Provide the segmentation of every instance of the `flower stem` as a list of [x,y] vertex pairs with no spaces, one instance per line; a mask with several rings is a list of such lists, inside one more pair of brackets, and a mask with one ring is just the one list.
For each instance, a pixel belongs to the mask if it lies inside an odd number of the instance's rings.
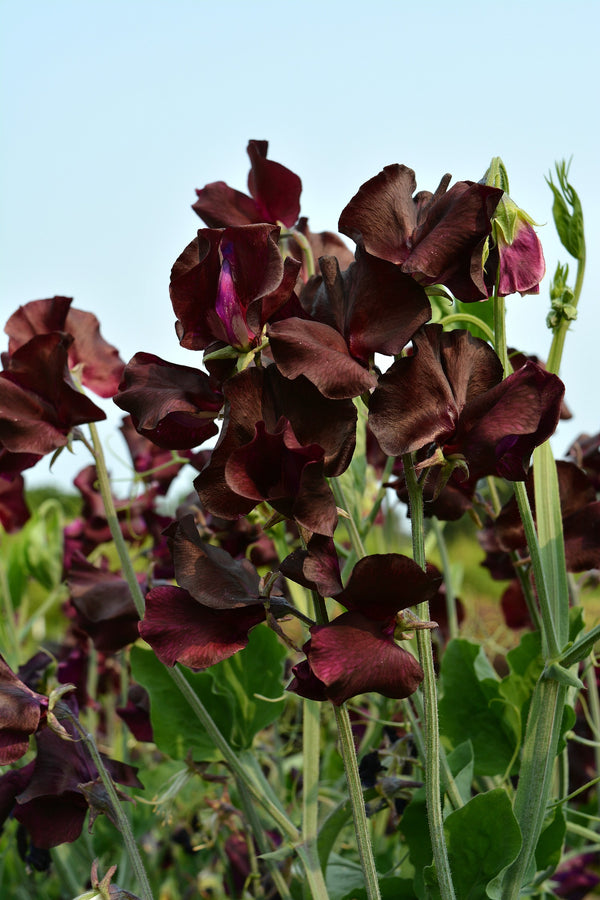
[[[303,815],[302,826],[303,848],[305,856],[304,864],[310,866],[311,876],[311,897],[328,897],[319,860],[317,845],[318,827],[318,806],[320,762],[320,703],[304,698],[303,705]],[[318,885],[319,893],[315,893],[315,881]]]
[[61,703],[56,705],[60,710],[71,722],[80,736],[97,769],[109,799],[111,809],[117,821],[119,830],[124,841],[129,859],[131,863],[139,886],[142,892],[142,900],[152,900],[153,896],[145,869],[127,816],[120,801],[113,781],[96,746],[93,736],[82,725],[66,704]]
[[[554,331],[552,343],[550,349],[546,366],[547,370],[554,374],[559,374],[566,336],[570,326],[570,320],[562,318],[560,322]],[[586,256],[584,247],[581,258],[578,260],[576,281],[571,305],[576,308],[578,304],[581,294],[585,272]]]
[[523,749],[520,773],[514,804],[514,813],[520,826],[523,842],[519,855],[507,872],[504,879],[502,893],[503,900],[517,900],[530,875],[530,867],[534,862],[534,855],[546,812],[548,798],[552,782],[552,774],[560,733],[567,688],[556,681],[542,678],[538,682],[533,693]]
[[[422,687],[424,699],[425,727],[425,780],[428,821],[436,872],[442,900],[454,900],[455,896],[444,833],[441,800],[440,769],[440,747],[436,683],[430,630],[418,630],[417,642],[424,678]],[[414,559],[422,569],[426,571],[424,528],[423,495],[416,476],[412,454],[405,454],[402,458],[409,499]],[[429,602],[418,604],[417,612],[423,621],[429,621]]]
[[349,715],[346,703],[338,707],[334,707],[341,753],[342,755],[352,809],[359,856],[365,879],[365,884],[368,900],[380,900],[379,881],[375,865],[371,843],[361,782]]
[[124,539],[121,530],[113,499],[110,481],[101,442],[95,424],[90,423],[89,427],[93,445],[93,454],[96,466],[100,490],[109,527],[120,560],[122,571],[128,585],[139,617],[143,619],[145,608],[145,601]]

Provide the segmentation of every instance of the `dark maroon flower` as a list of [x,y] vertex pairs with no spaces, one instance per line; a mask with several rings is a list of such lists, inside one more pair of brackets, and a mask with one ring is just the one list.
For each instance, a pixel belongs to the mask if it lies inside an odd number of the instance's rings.
[[507,626],[512,629],[529,628],[533,627],[531,617],[520,582],[516,579],[513,579],[503,593],[501,599],[501,608],[504,619]]
[[179,662],[194,669],[206,668],[232,655],[247,645],[249,630],[265,619],[264,601],[260,593],[260,579],[254,567],[246,560],[236,561],[225,551],[201,541],[192,517],[189,516],[167,528],[178,586],[157,586],[147,594],[145,616],[139,627],[140,634],[151,646],[160,660],[170,667]]
[[231,188],[224,182],[214,182],[195,192],[198,198],[192,207],[210,228],[263,223],[282,223],[290,229],[299,218],[302,184],[300,178],[284,166],[267,158],[268,142],[263,140],[250,140],[247,149],[252,164],[248,179],[248,186],[251,197]]
[[67,444],[70,433],[75,426],[104,419],[106,414],[75,387],[68,370],[68,352],[73,340],[68,334],[54,333],[37,335],[14,351],[8,359],[5,369],[0,374],[0,447],[14,453],[36,454],[43,455]]
[[[600,567],[600,501],[596,501],[596,494],[593,486],[584,471],[572,463],[559,460],[557,466],[559,493],[563,523],[566,562],[568,571],[577,572]],[[516,501],[513,496],[503,507],[495,523],[495,531],[500,549],[506,551],[526,549],[526,540]],[[534,516],[536,512],[533,474],[529,472],[525,484]]]
[[596,492],[600,494],[600,433],[593,436],[585,434],[580,435],[569,449],[567,455],[581,468],[585,471],[593,485]]
[[18,531],[31,516],[24,496],[24,479],[20,474],[8,475],[0,474],[0,526],[8,533]]
[[314,534],[309,541],[306,549],[295,550],[280,563],[279,570],[283,575],[310,590],[315,590],[322,596],[336,596],[343,590],[338,559],[333,539],[319,534]]
[[201,451],[195,454],[188,450],[177,450],[177,461],[174,461],[174,455],[171,451],[162,449],[137,431],[130,416],[125,416],[119,429],[127,445],[135,472],[141,479],[143,483],[149,486],[157,486],[159,495],[166,495],[171,484],[187,461],[199,471],[207,461]]
[[530,216],[517,206],[508,194],[508,175],[500,157],[494,157],[484,177],[480,183],[503,189],[503,194],[494,212],[492,223],[493,230],[486,267],[486,280],[491,297],[497,285],[499,297],[518,292],[522,295],[539,293],[539,283],[545,275],[545,262],[541,244],[533,228],[534,222]]
[[303,648],[307,658],[293,668],[294,679],[287,689],[318,701],[326,698],[339,705],[351,697],[370,691],[376,691],[390,698],[402,699],[414,692],[424,677],[418,661],[407,651],[398,646],[394,639],[397,612],[435,597],[440,579],[422,571],[414,561],[398,554],[366,556],[355,565],[346,589],[336,594],[335,599],[349,610],[328,624],[312,626],[310,639]]
[[[538,365],[544,370],[546,370],[546,365],[536,354],[528,354],[509,348],[508,351],[509,361],[514,372],[523,366],[526,362],[530,361]],[[560,411],[560,420],[566,420],[571,419],[573,415],[563,399]]]
[[197,236],[176,260],[171,273],[170,297],[177,320],[176,327],[181,346],[194,350],[206,349],[216,340],[244,351],[255,346],[261,341],[261,333],[268,319],[288,301],[294,290],[300,263],[291,257],[283,259],[277,245],[279,228],[271,225],[258,224],[226,229],[200,229]]
[[91,564],[82,554],[74,554],[67,576],[67,584],[79,627],[89,635],[98,651],[114,652],[134,642],[138,636],[138,614],[127,582],[119,575]]
[[153,354],[140,352],[133,357],[125,368],[118,394],[113,398],[116,405],[130,414],[138,432],[160,447],[169,450],[192,449],[219,432],[214,420],[222,405],[222,395],[210,377],[198,369],[170,363]]
[[0,765],[7,765],[19,759],[27,752],[29,745],[29,736],[35,733],[45,720],[48,703],[47,698],[30,689],[9,667],[0,654]]
[[445,460],[465,462],[471,479],[494,474],[511,480],[524,480],[531,453],[555,431],[565,387],[560,379],[530,362],[504,380],[500,362],[495,353],[484,341],[474,338],[466,331],[443,332],[441,326],[429,325],[421,329],[413,338],[414,354],[396,361],[380,379],[370,403],[369,424],[384,451],[393,456],[422,450],[429,455],[420,465],[442,463],[435,449],[441,450]]
[[8,320],[5,330],[9,337],[9,356],[34,336],[54,332],[64,332],[70,334],[73,340],[68,349],[69,369],[80,367],[81,383],[103,398],[111,397],[116,392],[124,366],[116,348],[106,342],[100,334],[98,318],[91,313],[71,308],[72,298],[56,296],[52,298],[30,302],[20,307]]
[[304,376],[292,381],[282,376],[274,365],[263,368],[248,368],[229,380],[224,387],[226,403],[222,430],[210,461],[194,482],[203,506],[213,514],[228,519],[244,516],[263,498],[284,515],[298,516],[310,531],[325,527],[330,535],[335,522],[335,504],[324,477],[341,474],[347,466],[354,451],[356,412],[351,400],[327,400]]
[[[98,773],[71,723],[65,720],[62,724],[74,740],[65,740],[48,728],[36,735],[37,751],[36,759],[23,768],[9,772],[0,778],[0,825],[11,813],[27,830],[35,847],[50,848],[66,842],[72,842],[80,835],[88,808],[88,801],[82,788],[100,782]],[[105,764],[114,780],[121,784],[141,788],[141,784],[136,776],[136,770],[131,766],[103,757]]]
[[418,328],[430,319],[431,309],[425,290],[391,263],[369,255],[358,247],[356,261],[342,273],[335,257],[320,258],[321,276],[310,281],[299,298],[310,318],[309,322],[294,317],[272,324],[267,328],[272,353],[280,371],[291,379],[302,373],[311,380],[325,396],[333,398],[353,397],[375,387],[376,379],[366,368],[376,352],[394,356],[404,348]]
[[145,688],[138,684],[131,684],[128,689],[126,707],[116,707],[115,712],[125,723],[137,741],[148,742],[153,741],[153,731],[150,716],[150,701],[149,696]]
[[502,195],[502,190],[467,181],[458,182],[447,190],[451,175],[445,175],[435,193],[422,191],[413,196],[416,186],[415,171],[403,165],[390,165],[363,185],[341,214],[338,228],[372,255],[398,265],[404,273],[411,275],[422,285],[443,284],[451,290],[458,299],[468,302],[488,298],[488,292],[484,278],[484,248],[492,229],[491,218]]

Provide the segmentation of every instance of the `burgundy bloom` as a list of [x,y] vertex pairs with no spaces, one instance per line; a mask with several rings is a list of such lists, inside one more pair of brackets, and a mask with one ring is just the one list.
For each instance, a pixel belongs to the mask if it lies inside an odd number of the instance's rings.
[[597,493],[600,493],[600,433],[593,436],[585,434],[581,434],[569,449],[567,454],[578,466],[584,470],[592,483]]
[[118,707],[114,710],[119,717],[124,722],[137,740],[143,742],[153,742],[153,731],[150,716],[150,701],[149,696],[145,688],[138,684],[130,684],[128,690],[126,707]]
[[76,553],[73,558],[67,576],[67,584],[79,627],[89,635],[98,651],[114,652],[134,642],[138,636],[138,615],[127,582],[119,575],[91,564],[82,554]]
[[138,432],[160,447],[169,450],[192,449],[219,432],[214,420],[222,405],[222,396],[211,378],[200,370],[167,362],[154,354],[140,352],[135,355],[126,366],[118,393],[114,398],[116,405],[131,414],[134,425]]
[[116,348],[106,342],[100,334],[98,318],[91,313],[71,308],[72,298],[56,296],[48,299],[33,301],[21,306],[8,320],[4,329],[9,337],[9,356],[36,335],[62,332],[70,334],[73,340],[68,349],[69,369],[80,367],[81,383],[103,398],[111,397],[116,392],[124,366]]
[[214,182],[195,192],[198,198],[192,207],[210,228],[266,223],[276,224],[280,222],[290,229],[299,218],[302,184],[300,178],[284,166],[267,158],[268,142],[263,140],[250,140],[247,149],[252,164],[248,179],[248,187],[251,197],[231,188],[224,182]]
[[336,517],[335,502],[324,477],[341,474],[347,466],[354,451],[356,412],[351,400],[327,400],[304,376],[292,381],[283,377],[273,365],[264,368],[247,368],[224,385],[226,405],[222,430],[209,463],[193,482],[203,506],[214,515],[229,519],[245,516],[263,498],[284,515],[295,517],[311,531],[332,535]]
[[68,352],[74,338],[62,333],[54,332],[35,336],[15,350],[8,359],[5,368],[0,374],[0,447],[14,453],[43,455],[67,444],[71,430],[76,426],[105,419],[105,413],[75,387],[68,370]]
[[21,758],[29,749],[29,736],[35,733],[45,720],[48,703],[47,698],[30,689],[9,667],[0,654],[0,765],[7,765]]
[[[557,464],[557,471],[560,501],[563,523],[566,562],[568,571],[577,572],[600,567],[600,501],[596,501],[596,493],[592,484],[583,470],[572,463],[560,460]],[[503,507],[495,522],[495,531],[499,546],[503,551],[526,550],[526,540],[516,501],[513,496]],[[533,479],[533,473],[529,473],[525,484],[534,516],[536,512]]]
[[451,175],[445,175],[434,194],[422,190],[413,196],[416,186],[415,171],[403,165],[390,165],[363,185],[341,214],[338,228],[372,255],[398,265],[403,272],[412,276],[422,285],[443,284],[451,290],[458,299],[468,302],[488,298],[484,275],[484,248],[492,229],[491,218],[502,195],[502,190],[467,181],[458,182],[447,190]]
[[377,384],[374,375],[366,368],[376,352],[393,356],[400,352],[411,339],[415,331],[430,319],[431,309],[425,290],[393,264],[370,255],[358,247],[356,261],[342,273],[335,257],[320,258],[321,276],[312,280],[302,292],[300,300],[310,319],[289,318],[270,325],[267,330],[271,349],[278,367],[286,377],[293,378],[303,374],[311,380],[325,396],[333,398],[350,398],[371,389]]
[[[71,723],[65,720],[62,724],[75,740],[65,740],[48,728],[36,735],[37,751],[36,759],[23,768],[9,772],[0,778],[0,825],[12,813],[15,819],[23,825],[30,834],[32,843],[37,847],[48,848],[76,840],[80,835],[88,808],[88,800],[84,789],[99,785],[99,775]],[[141,784],[136,776],[136,770],[131,766],[102,757],[113,779],[120,784],[141,788]]]
[[396,456],[415,451],[423,451],[428,458],[421,464],[437,464],[436,445],[447,460],[465,461],[471,480],[492,474],[512,480],[525,480],[531,452],[553,433],[557,425],[564,388],[560,379],[530,362],[504,380],[500,361],[489,345],[464,331],[443,332],[441,326],[429,325],[421,329],[413,338],[414,354],[398,360],[380,379],[370,403],[369,424],[384,451],[389,455]]
[[8,533],[18,531],[31,516],[24,496],[24,479],[20,474],[8,475],[0,474],[0,526]]
[[264,602],[260,594],[260,579],[254,567],[246,560],[236,561],[223,549],[201,542],[193,517],[189,516],[167,528],[178,586],[157,586],[147,593],[145,616],[139,626],[139,633],[152,647],[158,657],[165,665],[173,666],[177,661],[194,669],[203,669],[229,657],[247,645],[249,630],[265,619]]
[[176,327],[181,345],[188,349],[203,350],[216,341],[245,351],[260,342],[262,329],[272,315],[290,299],[301,263],[290,257],[283,259],[278,248],[279,228],[271,225],[258,224],[226,229],[200,229],[197,236],[176,260],[171,273],[170,297],[177,320]]
[[387,697],[401,699],[413,693],[423,679],[422,669],[414,657],[395,643],[394,634],[397,611],[433,598],[437,591],[440,579],[422,571],[414,561],[398,554],[367,556],[355,565],[346,588],[334,598],[348,610],[328,624],[312,626],[310,639],[303,648],[307,658],[293,668],[294,679],[287,689],[318,701],[326,698],[339,705],[351,697],[370,691],[376,691]]

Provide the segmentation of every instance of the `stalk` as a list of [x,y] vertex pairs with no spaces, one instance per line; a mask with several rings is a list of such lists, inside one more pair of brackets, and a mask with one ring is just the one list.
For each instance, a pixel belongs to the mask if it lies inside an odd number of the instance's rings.
[[368,900],[380,900],[379,880],[375,865],[371,843],[365,805],[350,720],[346,704],[334,708],[341,754],[342,755],[352,809],[359,856],[365,879],[365,884]]
[[[318,803],[320,767],[320,704],[316,701],[304,699],[303,704],[303,815],[302,826],[303,850],[305,857],[304,864],[310,867],[312,881],[309,885],[312,898],[317,897],[327,898],[328,896],[318,855],[317,843],[318,829]],[[315,894],[315,881],[319,892]]]
[[109,799],[111,809],[114,814],[139,886],[142,892],[141,900],[153,900],[153,896],[145,869],[127,816],[120,801],[113,781],[96,746],[93,736],[82,725],[65,703],[56,704],[61,712],[71,721],[85,746],[97,769]]
[[[432,648],[431,633],[426,629],[417,631],[417,642],[424,678],[422,687],[424,700],[425,726],[425,781],[427,813],[434,860],[442,900],[455,900],[455,896],[443,826],[440,774],[440,746],[436,683]],[[423,495],[415,473],[412,455],[406,454],[402,457],[409,500],[414,559],[422,569],[426,569],[424,530]],[[429,621],[429,603],[425,601],[417,606],[418,616],[425,621]]]
[[523,839],[523,843],[518,857],[508,870],[504,879],[502,894],[503,900],[517,900],[523,887],[532,877],[535,872],[535,849],[541,832],[552,782],[552,775],[560,733],[567,688],[554,680],[542,678],[537,684],[532,697],[523,750],[520,775],[514,802],[514,813],[519,823]]

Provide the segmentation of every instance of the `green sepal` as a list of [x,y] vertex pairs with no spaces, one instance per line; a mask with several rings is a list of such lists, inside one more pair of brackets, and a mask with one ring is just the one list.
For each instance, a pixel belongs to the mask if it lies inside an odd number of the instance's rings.
[[542,674],[542,678],[549,680],[555,680],[560,684],[578,689],[582,689],[584,686],[582,681],[575,675],[565,668],[558,662],[553,662],[546,666]]

